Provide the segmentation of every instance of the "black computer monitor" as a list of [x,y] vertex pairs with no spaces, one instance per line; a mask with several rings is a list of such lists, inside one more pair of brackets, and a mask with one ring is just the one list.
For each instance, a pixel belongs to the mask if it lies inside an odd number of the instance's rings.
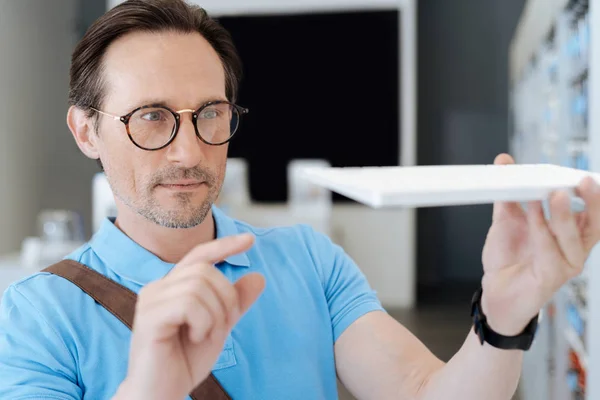
[[[250,113],[244,116],[240,130],[230,145],[230,156],[248,159],[251,197],[256,202],[282,202],[287,200],[287,162],[297,158],[314,158],[327,159],[334,166],[384,166],[399,165],[399,10],[383,11],[354,11],[318,14],[229,16],[218,19],[231,33],[244,63],[244,75],[238,103],[250,109]],[[345,201],[340,195],[334,195],[334,201]]]

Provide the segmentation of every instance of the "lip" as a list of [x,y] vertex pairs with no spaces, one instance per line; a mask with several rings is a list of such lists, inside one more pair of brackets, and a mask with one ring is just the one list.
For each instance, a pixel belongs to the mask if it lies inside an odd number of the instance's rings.
[[198,181],[190,180],[183,180],[179,181],[158,184],[159,186],[167,189],[176,190],[193,190],[198,188],[206,183]]
[[189,179],[182,179],[184,180],[179,180],[171,182],[165,182],[161,183],[161,185],[168,186],[180,186],[195,185],[199,185],[204,182],[202,182],[197,180]]

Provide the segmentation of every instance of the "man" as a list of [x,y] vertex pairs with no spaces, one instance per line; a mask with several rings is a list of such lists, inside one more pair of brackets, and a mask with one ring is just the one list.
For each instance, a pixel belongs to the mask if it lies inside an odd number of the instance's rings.
[[[526,215],[517,204],[496,204],[482,259],[484,268],[483,292],[475,301],[476,314],[488,319],[476,324],[482,340],[472,329],[460,350],[446,365],[432,355],[422,343],[386,313],[353,260],[327,238],[304,226],[262,230],[231,219],[213,205],[223,180],[229,142],[245,109],[234,104],[241,67],[229,35],[200,9],[176,0],[130,0],[112,9],[92,26],[73,53],[68,125],[82,153],[101,162],[115,195],[119,218],[107,221],[87,245],[68,256],[139,294],[132,331],[68,280],[49,273],[39,273],[12,285],[3,295],[0,325],[0,399],[183,399],[212,373],[233,399],[336,399],[336,374],[358,399],[510,399],[518,382],[523,351],[529,346],[539,310],[560,286],[580,272],[588,254],[600,237],[600,187],[588,178],[577,189],[587,205],[587,212],[573,216],[566,193],[555,193],[551,200],[551,219],[547,222],[538,202],[529,203]],[[510,156],[500,154],[495,163],[512,163]]]

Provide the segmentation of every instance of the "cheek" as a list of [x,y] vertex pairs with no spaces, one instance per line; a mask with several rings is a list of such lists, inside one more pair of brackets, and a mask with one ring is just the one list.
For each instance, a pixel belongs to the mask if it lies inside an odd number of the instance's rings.
[[222,179],[225,172],[227,157],[227,146],[219,146],[211,150],[214,150],[210,152],[206,156],[207,164],[211,166],[217,175],[218,178]]
[[219,165],[226,162],[228,151],[228,146],[226,143],[225,145],[219,146],[210,146],[214,148],[212,148],[211,157],[214,164],[218,164]]
[[134,149],[132,144],[128,140],[126,134],[118,135],[119,132],[104,132],[99,150],[101,160],[103,164],[107,177],[115,189],[122,195],[128,194],[130,195],[137,191],[139,186],[138,177],[143,177],[143,172],[139,171],[139,167],[144,165],[141,159],[141,155]]
[[123,194],[130,191],[135,187],[134,170],[131,159],[114,152],[108,151],[102,159],[107,177],[119,192]]
[[224,166],[226,162],[227,158],[228,149],[227,145],[218,146],[214,146],[208,145],[204,143],[199,142],[200,149],[200,153],[197,160],[199,167],[207,169],[213,172],[217,172],[221,170]]

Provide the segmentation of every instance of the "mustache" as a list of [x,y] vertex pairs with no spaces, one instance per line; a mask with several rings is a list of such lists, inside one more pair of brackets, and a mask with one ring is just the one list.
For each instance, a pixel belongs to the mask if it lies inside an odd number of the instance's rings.
[[181,179],[192,179],[207,183],[210,186],[214,186],[216,179],[213,173],[206,169],[199,167],[192,168],[171,168],[161,171],[151,178],[150,185],[153,187],[157,186],[166,181],[173,181]]

